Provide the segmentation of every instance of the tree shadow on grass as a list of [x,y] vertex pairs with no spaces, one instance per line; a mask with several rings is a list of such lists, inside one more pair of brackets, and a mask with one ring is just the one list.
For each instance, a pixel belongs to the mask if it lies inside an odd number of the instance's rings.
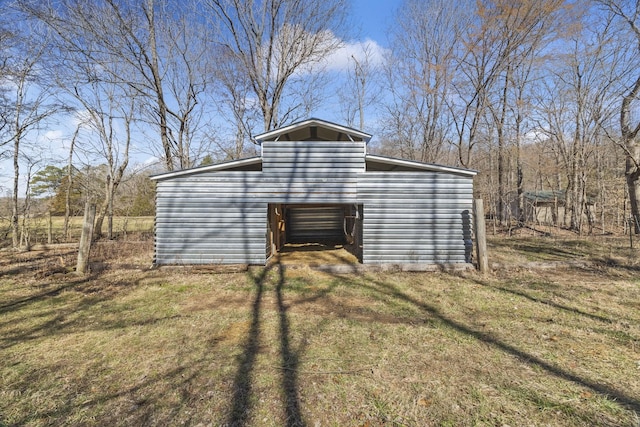
[[71,289],[77,286],[77,285],[85,283],[91,280],[91,277],[87,277],[60,284],[42,284],[41,287],[47,287],[51,285],[55,285],[54,288],[37,294],[22,298],[17,299],[0,305],[0,314],[7,314],[9,311],[18,310],[31,303],[38,302],[51,297],[55,297],[65,290]]
[[282,375],[282,392],[284,393],[285,405],[286,425],[290,427],[305,425],[301,412],[298,394],[298,379],[299,357],[300,351],[293,351],[291,347],[290,338],[290,324],[287,314],[288,306],[284,303],[283,288],[285,284],[284,275],[284,266],[278,263],[279,278],[276,288],[276,293],[279,319],[280,348],[282,361],[281,365]]
[[32,321],[38,318],[50,318],[43,322],[10,334],[5,331],[11,324],[20,326],[26,324],[20,316],[12,318],[7,316],[24,310],[28,310],[31,306],[51,300],[60,296],[65,291],[78,291],[97,277],[93,275],[75,278],[67,282],[57,283],[42,283],[37,288],[51,288],[45,291],[13,300],[0,305],[0,315],[3,319],[0,326],[5,332],[0,341],[0,349],[5,349],[15,344],[32,339],[40,332],[45,330],[54,333],[66,327],[61,324],[62,319],[68,314],[81,310],[91,303],[89,299],[83,299],[69,309],[62,310],[54,306],[47,312],[39,311],[30,315],[28,320]]
[[15,276],[23,274],[33,273],[45,275],[52,272],[66,271],[64,267],[73,260],[73,256],[77,253],[77,250],[70,250],[52,249],[54,250],[37,251],[22,253],[14,253],[4,254],[0,259],[0,274],[6,277]]
[[[126,425],[153,425],[170,424],[188,404],[188,399],[197,399],[190,395],[190,384],[210,362],[203,359],[191,364],[182,364],[132,380],[131,385],[113,390],[110,384],[100,383],[100,387],[96,387],[96,379],[90,371],[87,376],[77,377],[70,388],[76,391],[70,395],[67,390],[59,390],[63,395],[67,392],[67,399],[56,399],[52,409],[37,407],[11,420],[11,425],[24,425],[34,423],[64,422],[73,424],[73,419],[86,408],[98,408],[120,400],[120,407],[128,408],[118,414],[103,414],[102,422]],[[100,317],[101,309],[95,307],[127,295],[132,290],[138,288],[141,279],[150,279],[150,274],[142,278],[111,281],[100,280],[100,275],[90,275],[63,283],[46,284],[56,288],[5,304],[0,310],[9,311],[30,310],[30,305],[44,302],[46,306],[32,310],[38,318],[36,322],[24,322],[28,326],[22,327],[19,317],[3,323],[3,325],[16,324],[15,330],[0,339],[0,351],[33,340],[93,330],[116,330],[149,325],[177,318],[181,315],[155,315],[140,317],[126,317],[117,316],[118,311],[109,311],[104,318]],[[40,395],[48,395],[52,390],[34,390],[28,385],[42,383],[42,377],[68,369],[67,361],[62,359],[43,366],[36,370],[27,370],[15,385],[16,389],[11,392],[19,396],[25,396],[25,400],[38,399]],[[180,390],[181,402],[158,418],[158,404],[176,390]],[[64,292],[69,292],[69,299],[57,301],[52,300]],[[94,368],[111,370],[98,359]],[[84,314],[95,318],[90,324]],[[14,356],[15,364],[21,363],[19,356]],[[0,426],[3,426],[3,417],[0,413]],[[87,395],[84,401],[76,396]],[[127,306],[115,306],[118,310]]]
[[284,266],[279,263],[275,263],[265,268],[261,269],[259,274],[250,276],[255,286],[255,295],[252,303],[251,322],[246,340],[237,361],[238,366],[234,380],[232,402],[232,406],[227,419],[227,425],[234,426],[242,426],[248,423],[252,407],[252,378],[256,360],[260,347],[262,302],[269,279],[269,274],[272,270],[277,272],[275,291],[277,304],[281,361],[280,370],[282,371],[281,390],[283,394],[285,410],[285,425],[290,427],[306,425],[302,416],[298,392],[298,376],[299,356],[301,349],[294,351],[291,345],[290,323],[287,314],[288,307],[284,301],[285,271]]
[[[556,377],[590,389],[595,392],[613,399],[625,407],[636,412],[640,412],[640,401],[621,390],[580,376],[560,367],[554,365],[538,357],[528,353],[485,332],[479,331],[444,314],[436,306],[429,304],[403,292],[393,285],[389,283],[375,279],[369,276],[362,276],[362,281],[354,283],[382,296],[390,301],[399,300],[410,304],[433,317],[438,319],[451,328],[459,332],[472,337],[517,358],[524,363],[539,368]],[[340,275],[343,280],[352,280]]]
[[[70,417],[79,415],[86,409],[115,406],[116,413],[105,413],[88,424],[115,425],[192,425],[194,414],[189,414],[189,408],[202,400],[202,396],[193,389],[193,384],[202,374],[202,369],[207,367],[212,361],[203,356],[203,358],[142,377],[129,386],[110,391],[108,386],[97,392],[93,391],[94,387],[90,377],[83,378],[74,386],[79,393],[90,393],[87,400],[79,399],[75,396],[58,402],[64,402],[49,410],[40,408],[25,414],[20,418],[12,420],[11,425],[27,425],[44,423],[48,425],[58,424],[82,425],[87,424]],[[167,397],[178,395],[178,403],[174,402],[169,408],[166,404]],[[37,383],[42,372],[32,372],[33,382]],[[0,426],[4,425],[1,413],[0,416]],[[40,390],[32,393],[37,396]],[[20,393],[31,393],[27,390]],[[29,377],[24,382],[30,382]],[[54,365],[49,369],[55,369]]]
[[506,293],[507,293],[530,300],[530,301],[550,306],[563,311],[580,315],[588,318],[594,320],[606,323],[612,323],[615,321],[607,317],[586,312],[577,308],[568,306],[531,295],[525,292],[501,286],[493,285],[485,281],[478,279],[471,279],[476,283],[482,286]]
[[233,387],[232,407],[227,420],[227,424],[231,426],[238,426],[245,425],[250,414],[251,404],[252,383],[251,378],[260,344],[260,319],[262,302],[265,285],[270,269],[266,267],[257,275],[251,277],[255,285],[255,296],[251,308],[252,319],[247,338],[243,347],[243,351],[238,357],[237,362],[238,366],[234,380]]
[[542,260],[551,260],[555,259],[560,260],[586,259],[589,255],[586,251],[580,250],[582,246],[587,246],[587,241],[564,241],[560,245],[554,240],[535,240],[531,241],[521,240],[513,242],[505,239],[506,240],[492,241],[491,245],[495,247],[502,247],[516,250],[522,252],[531,254],[535,259]]
[[[12,301],[0,306],[1,321],[0,326],[4,333],[0,340],[0,350],[4,350],[14,345],[45,337],[77,333],[81,331],[121,329],[132,326],[141,326],[166,319],[166,316],[154,317],[143,319],[128,319],[116,316],[87,322],[86,316],[91,315],[93,309],[101,304],[111,302],[116,298],[124,296],[138,287],[141,279],[126,279],[114,281],[101,280],[99,273],[73,279],[62,283],[44,283],[38,287],[52,287],[52,289]],[[68,291],[70,296],[67,300],[63,295]]]

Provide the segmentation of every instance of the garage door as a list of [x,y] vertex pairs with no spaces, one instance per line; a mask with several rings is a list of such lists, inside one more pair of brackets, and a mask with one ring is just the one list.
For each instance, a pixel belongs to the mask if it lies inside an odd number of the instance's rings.
[[292,207],[287,209],[287,241],[294,243],[326,241],[329,240],[342,242],[344,238],[343,229],[343,219],[344,211],[342,207]]

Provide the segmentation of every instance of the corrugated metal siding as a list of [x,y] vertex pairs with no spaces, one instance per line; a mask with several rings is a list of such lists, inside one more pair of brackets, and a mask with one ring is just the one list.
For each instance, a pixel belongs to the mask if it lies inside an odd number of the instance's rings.
[[357,196],[357,174],[364,171],[364,142],[308,142],[264,142],[263,147],[263,171],[214,171],[183,175],[157,181],[156,216],[156,264],[248,263],[253,264],[264,264],[267,256],[267,203],[354,203]]
[[298,142],[279,141],[275,142],[264,142],[262,146],[263,166],[263,187],[259,191],[273,203],[354,203],[357,196],[357,174],[363,172],[365,168],[364,152],[365,148],[364,142],[337,142],[315,141]]
[[469,262],[470,252],[472,196],[472,177],[452,173],[425,171],[415,172],[365,172],[364,142],[263,142],[263,171],[209,171],[157,179],[156,218],[156,264],[264,263],[267,255],[267,203],[300,204],[363,204],[363,263],[440,263]]
[[281,174],[289,176],[308,176],[317,175],[320,171],[326,178],[328,174],[347,174],[363,172],[365,168],[365,161],[364,157],[365,149],[364,142],[334,142],[318,141],[296,142],[276,141],[278,142],[264,142],[262,146],[263,166],[263,172]]
[[296,207],[287,210],[287,232],[288,240],[292,242],[316,242],[326,240],[344,240],[344,208],[340,207]]
[[460,175],[432,172],[368,172],[361,175],[358,185],[358,202],[363,204],[363,263],[462,263],[470,261],[471,251],[471,219],[473,191],[472,178]]
[[264,264],[266,260],[266,239],[267,203],[250,196],[251,190],[260,183],[261,172],[211,172],[204,174],[178,177],[168,180],[160,180],[157,184],[156,213],[156,264],[232,264],[237,263]]
[[332,142],[320,141],[298,142],[278,141],[276,142],[263,142],[262,147],[262,170],[265,180],[265,189],[271,193],[275,203],[352,203],[356,199],[358,182],[357,175],[365,170],[364,153],[365,149],[364,142]]

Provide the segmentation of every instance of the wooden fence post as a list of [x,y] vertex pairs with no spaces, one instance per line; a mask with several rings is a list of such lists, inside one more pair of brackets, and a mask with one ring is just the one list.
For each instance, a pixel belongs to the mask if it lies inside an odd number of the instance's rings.
[[79,247],[76,270],[76,274],[82,275],[87,273],[89,256],[93,235],[94,222],[96,211],[96,204],[91,204],[87,200],[85,207],[82,230]]
[[50,209],[48,212],[48,221],[47,238],[47,242],[50,246],[53,242],[53,232],[52,215]]
[[486,237],[486,229],[484,212],[483,199],[473,199],[474,217],[474,225],[476,246],[478,269],[481,273],[485,273],[489,271]]

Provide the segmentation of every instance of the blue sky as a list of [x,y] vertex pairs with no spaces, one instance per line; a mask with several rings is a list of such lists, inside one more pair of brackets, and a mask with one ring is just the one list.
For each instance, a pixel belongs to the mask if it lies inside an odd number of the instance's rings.
[[353,19],[355,24],[360,27],[360,39],[370,38],[379,44],[386,47],[388,43],[386,35],[391,24],[396,10],[401,3],[401,0],[352,0],[353,4]]
[[[356,58],[361,64],[365,59],[375,66],[381,66],[388,51],[389,45],[388,34],[393,25],[394,17],[403,0],[351,0],[351,15],[349,20],[350,28],[340,36],[345,37],[343,47],[326,58],[324,62],[328,71],[334,72],[333,76],[337,78],[328,89],[327,93],[339,92],[343,83],[340,79],[344,76],[347,70],[353,68],[352,58]],[[338,104],[338,100],[335,98],[310,114],[315,117],[339,123],[345,123],[342,108]],[[373,140],[376,139],[375,131],[377,119],[377,115],[373,108],[368,107],[365,112],[365,126],[363,130],[374,134]],[[371,56],[367,60],[364,53],[366,49]]]
[[[351,21],[353,27],[347,34],[352,38],[346,41],[345,49],[329,60],[338,68],[342,68],[353,54],[357,57],[364,44],[373,45],[374,50],[381,56],[388,43],[387,33],[392,24],[395,12],[403,0],[351,0]],[[50,145],[49,152],[57,158],[48,162],[44,160],[41,164],[54,163],[59,163],[66,154],[66,148],[60,146],[60,138],[65,133],[63,125],[53,125],[39,136],[37,145]],[[11,187],[12,166],[8,159],[0,162],[0,195],[5,196]],[[321,118],[340,122],[340,111],[336,109],[335,111],[319,112]],[[137,155],[133,153],[133,164],[149,162],[149,155]],[[21,188],[23,185],[24,175],[21,179]],[[21,172],[25,172],[23,167]]]

